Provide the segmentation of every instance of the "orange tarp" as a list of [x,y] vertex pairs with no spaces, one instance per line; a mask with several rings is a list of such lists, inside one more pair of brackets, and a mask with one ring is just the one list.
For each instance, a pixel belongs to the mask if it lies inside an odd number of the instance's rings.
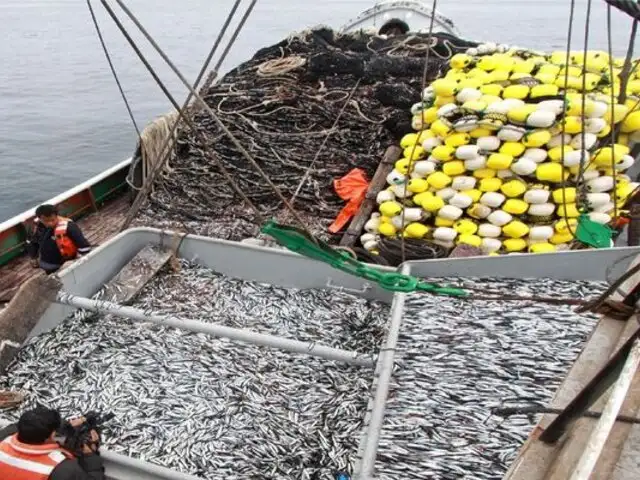
[[339,197],[349,203],[339,212],[335,220],[329,228],[329,231],[334,234],[340,231],[351,219],[356,214],[366,195],[368,189],[369,183],[363,170],[356,168],[341,178],[334,180],[334,188]]

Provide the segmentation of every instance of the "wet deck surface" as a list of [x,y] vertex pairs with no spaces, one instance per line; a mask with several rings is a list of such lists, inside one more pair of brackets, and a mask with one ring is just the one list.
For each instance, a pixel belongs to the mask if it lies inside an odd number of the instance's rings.
[[[91,244],[96,246],[104,242],[117,233],[129,207],[128,197],[124,196],[108,203],[102,209],[79,220],[78,224]],[[0,276],[0,303],[8,302],[22,283],[39,271],[31,266],[26,255],[15,259],[4,267]]]

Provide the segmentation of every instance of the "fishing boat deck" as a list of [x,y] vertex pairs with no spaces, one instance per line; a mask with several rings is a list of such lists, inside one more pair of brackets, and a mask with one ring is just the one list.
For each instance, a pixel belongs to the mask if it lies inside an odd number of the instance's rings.
[[[127,196],[121,196],[104,205],[99,211],[86,216],[79,220],[78,224],[87,238],[93,246],[103,243],[117,233],[125,215],[129,208],[129,202]],[[3,268],[0,278],[0,303],[4,303],[9,301],[23,282],[39,272],[31,266],[27,256],[23,255],[13,260]]]
[[[29,384],[29,401],[52,402],[65,413],[78,408],[111,411],[117,415],[104,439],[107,448],[188,474],[208,478],[222,478],[239,470],[248,475],[272,468],[285,478],[304,478],[303,471],[323,479],[338,471],[353,471],[365,418],[374,369],[349,366],[165,328],[159,332],[109,315],[77,312],[73,318],[24,347],[19,360],[2,380],[14,388]],[[450,478],[473,474],[482,479],[501,477],[535,422],[525,416],[503,419],[492,410],[506,403],[548,402],[597,320],[595,315],[574,315],[571,305],[552,306],[531,301],[478,300],[471,301],[418,294],[407,297],[398,346],[398,355],[377,462],[378,479]],[[380,348],[386,333],[387,306],[326,289],[286,289],[253,282],[235,280],[183,259],[180,266],[167,265],[132,303],[143,312],[217,323],[371,354]],[[604,290],[604,283],[574,281],[440,278],[447,285],[512,291],[523,296],[590,298]],[[131,436],[130,431],[149,432],[160,424],[176,438],[188,438],[196,416],[203,433],[195,435],[190,448],[174,448],[150,433]],[[100,346],[99,352],[72,348],[83,342]],[[142,388],[148,399],[136,397]],[[203,401],[212,398],[225,400],[220,403]],[[98,292],[96,299],[110,300]]]
[[[116,413],[105,431],[105,456],[114,455],[108,469],[127,472],[111,476],[119,480],[141,479],[122,465],[134,462],[146,471],[165,467],[176,474],[152,475],[143,478],[221,478],[270,471],[283,478],[334,478],[336,472],[360,473],[354,478],[469,478],[500,479],[537,423],[538,415],[520,413],[519,408],[547,406],[578,353],[589,348],[589,335],[600,316],[574,312],[575,301],[591,300],[604,291],[609,278],[617,278],[640,249],[570,252],[539,257],[521,256],[416,262],[405,265],[412,275],[470,291],[472,297],[452,298],[407,294],[399,298],[324,264],[295,254],[190,235],[186,238],[150,227],[125,232],[61,273],[64,289],[31,333],[37,336],[25,345],[0,381],[0,386],[25,391],[27,398],[20,409],[2,412],[0,420],[15,421],[22,410],[36,403],[50,404],[68,414],[91,410]],[[165,249],[182,237],[174,261],[168,263],[127,306],[113,304],[103,287],[149,245]],[[250,339],[247,332],[303,343],[295,348]],[[319,347],[334,348],[362,362],[357,364],[317,353]],[[388,381],[373,372],[389,372]],[[448,277],[453,270],[461,277]]]

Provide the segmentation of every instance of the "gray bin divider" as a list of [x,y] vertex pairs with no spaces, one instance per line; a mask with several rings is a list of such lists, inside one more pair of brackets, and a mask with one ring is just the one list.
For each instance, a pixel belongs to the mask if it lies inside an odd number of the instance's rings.
[[421,277],[445,277],[449,276],[470,277],[496,277],[525,279],[530,278],[550,278],[558,280],[581,281],[604,281],[611,283],[623,274],[636,256],[640,255],[640,247],[607,248],[606,249],[580,250],[543,254],[522,254],[495,256],[442,259],[404,262],[410,265],[412,274]]
[[[354,480],[368,480],[373,476],[380,434],[383,426],[385,407],[388,395],[395,359],[395,349],[403,318],[406,293],[395,293],[390,314],[389,329],[383,345],[378,356],[372,387],[372,393],[368,403],[363,432],[359,445]],[[410,274],[411,266],[404,264],[401,269],[401,273]]]

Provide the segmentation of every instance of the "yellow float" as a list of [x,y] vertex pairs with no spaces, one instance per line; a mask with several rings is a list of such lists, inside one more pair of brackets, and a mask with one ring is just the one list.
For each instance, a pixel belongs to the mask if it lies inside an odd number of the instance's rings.
[[[409,118],[415,131],[406,133],[398,142],[404,153],[387,177],[389,188],[377,194],[378,209],[366,224],[362,242],[366,249],[375,250],[379,237],[424,239],[448,246],[465,243],[479,248],[487,255],[524,252],[547,253],[568,248],[574,238],[580,214],[586,213],[593,222],[604,224],[611,222],[639,186],[623,173],[635,163],[630,153],[632,145],[640,142],[640,72],[634,73],[626,88],[627,100],[621,104],[611,102],[611,94],[617,95],[622,88],[619,81],[609,85],[609,57],[603,52],[571,52],[568,66],[565,51],[546,54],[494,47],[475,48],[452,56],[445,76],[434,81],[423,93],[422,101],[412,107]],[[613,63],[618,75],[625,59],[616,58]],[[616,134],[615,144],[611,144],[611,131]],[[558,97],[566,93],[566,102]]]

